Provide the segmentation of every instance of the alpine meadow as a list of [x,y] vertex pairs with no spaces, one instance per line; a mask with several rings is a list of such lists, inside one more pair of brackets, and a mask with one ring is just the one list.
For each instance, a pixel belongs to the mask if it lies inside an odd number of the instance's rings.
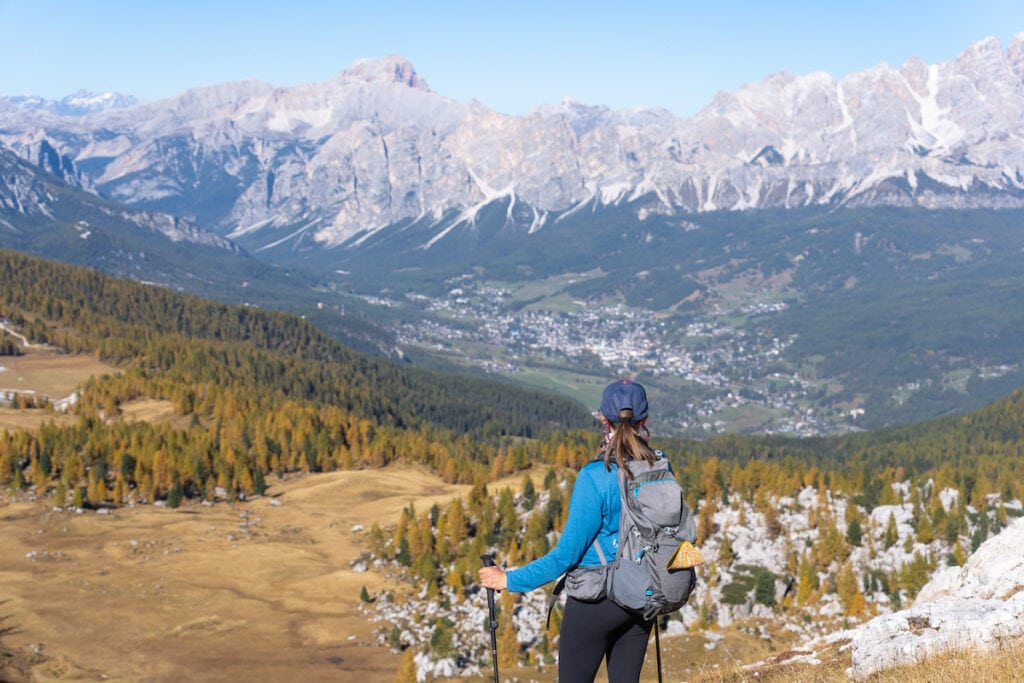
[[943,64],[914,59],[844,75],[779,73],[718,96],[687,119],[661,109],[615,110],[568,100],[517,116],[440,95],[402,55],[362,59],[324,81],[284,87],[253,80],[214,84],[148,103],[120,94],[0,99],[0,681],[556,681],[565,601],[546,590],[487,593],[482,562],[520,568],[558,546],[578,474],[607,445],[598,410],[605,385],[624,377],[649,391],[651,446],[664,451],[696,522],[697,585],[683,608],[657,618],[641,681],[832,681],[1019,680],[1024,662],[1024,90],[1024,33],[1005,45],[987,37]]

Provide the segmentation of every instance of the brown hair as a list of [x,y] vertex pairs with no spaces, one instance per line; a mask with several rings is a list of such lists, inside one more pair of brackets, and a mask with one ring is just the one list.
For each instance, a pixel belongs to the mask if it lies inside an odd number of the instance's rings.
[[643,459],[650,463],[654,462],[656,457],[647,440],[641,434],[640,429],[645,421],[640,421],[637,425],[632,424],[633,410],[629,408],[623,408],[618,415],[617,428],[611,433],[604,449],[604,459],[606,470],[611,471],[611,459],[614,458],[619,468],[622,469],[628,479],[632,479],[633,475],[626,465],[626,461]]

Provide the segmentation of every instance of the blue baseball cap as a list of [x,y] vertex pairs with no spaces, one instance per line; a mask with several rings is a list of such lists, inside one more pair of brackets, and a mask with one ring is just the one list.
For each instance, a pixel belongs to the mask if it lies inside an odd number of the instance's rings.
[[648,413],[648,402],[644,387],[638,383],[624,379],[608,385],[603,391],[600,412],[609,422],[614,423],[619,422],[619,412],[624,409],[630,409],[634,412],[631,423],[636,423],[646,418]]

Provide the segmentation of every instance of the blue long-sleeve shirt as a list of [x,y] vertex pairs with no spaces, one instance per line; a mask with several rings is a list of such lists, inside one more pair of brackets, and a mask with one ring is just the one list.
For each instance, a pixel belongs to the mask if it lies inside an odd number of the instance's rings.
[[595,460],[583,467],[576,480],[570,499],[568,517],[556,547],[543,556],[521,567],[507,570],[507,590],[518,592],[530,591],[554,580],[574,566],[598,566],[602,563],[593,543],[597,539],[609,564],[616,558],[621,504],[618,480],[618,466],[613,463],[610,471],[606,470],[603,460]]

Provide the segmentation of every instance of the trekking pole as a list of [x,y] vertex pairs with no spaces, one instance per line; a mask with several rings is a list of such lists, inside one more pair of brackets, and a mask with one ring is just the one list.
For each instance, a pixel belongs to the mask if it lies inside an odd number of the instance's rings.
[[[489,624],[492,653],[492,658],[494,677],[494,683],[499,683],[496,631],[498,623],[495,617],[494,594],[494,589],[487,588],[487,597],[489,613]],[[480,556],[484,566],[496,566],[493,555],[485,554]]]
[[662,664],[660,648],[659,623],[661,617],[655,617],[655,624],[654,626],[655,630],[656,652],[657,657],[658,683],[662,683]]

